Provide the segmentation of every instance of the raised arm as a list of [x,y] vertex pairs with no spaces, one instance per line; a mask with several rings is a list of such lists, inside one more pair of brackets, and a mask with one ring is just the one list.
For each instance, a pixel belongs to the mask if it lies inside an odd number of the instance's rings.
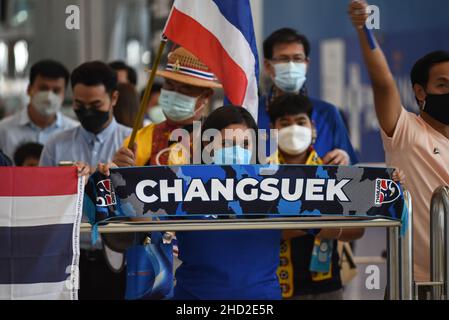
[[374,39],[375,47],[372,50],[365,25],[368,15],[366,11],[368,4],[362,0],[354,0],[349,5],[349,14],[353,24],[357,31],[364,59],[371,81],[374,94],[374,99],[377,117],[380,125],[383,130],[389,137],[393,136],[398,121],[402,110],[402,106],[399,92],[383,52]]

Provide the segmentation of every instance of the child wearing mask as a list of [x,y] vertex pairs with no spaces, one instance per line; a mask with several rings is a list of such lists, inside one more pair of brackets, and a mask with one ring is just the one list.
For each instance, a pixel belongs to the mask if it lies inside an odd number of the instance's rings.
[[[343,300],[342,282],[340,277],[339,256],[337,250],[337,241],[347,242],[356,240],[362,237],[364,233],[364,228],[338,229],[323,229],[315,235],[302,231],[289,230],[283,232],[280,266],[278,270],[278,274],[284,298],[303,300]],[[316,138],[316,131],[311,117],[312,113],[312,105],[307,97],[299,95],[287,94],[275,99],[269,107],[269,113],[272,129],[279,129],[279,141],[278,150],[270,159],[270,163],[300,165],[322,165],[323,161],[314,149],[313,145]],[[323,250],[322,246],[330,246],[332,254],[328,272],[314,272],[310,270],[313,246]],[[397,173],[394,180],[400,180]]]
[[[174,291],[174,300],[281,300],[281,291],[276,272],[279,262],[281,230],[233,230],[231,231],[188,231],[176,233],[179,252],[179,258],[182,262],[176,272],[176,285]],[[224,106],[212,112],[203,123],[201,132],[207,132],[210,128],[221,134],[213,137],[211,142],[202,144],[203,163],[210,163],[218,165],[250,164],[257,149],[257,134],[252,136],[251,132],[257,132],[258,128],[256,123],[251,115],[245,108],[234,106]],[[101,173],[108,176],[110,167],[116,167],[114,163],[100,164],[98,168]],[[218,212],[221,208],[214,208]],[[205,159],[204,153],[208,154]]]
[[[267,299],[272,300],[281,298],[281,292],[276,274],[276,270],[279,263],[279,245],[281,237],[281,230],[235,230],[231,231],[176,232],[179,250],[179,257],[182,262],[176,273],[175,299],[205,299],[240,300]],[[202,133],[212,128],[220,131],[222,139],[215,139],[211,143],[214,151],[211,155],[215,164],[223,165],[240,164],[250,164],[254,150],[256,150],[257,140],[253,141],[239,134],[234,135],[231,141],[225,134],[225,130],[253,130],[257,132],[256,122],[248,111],[242,107],[226,106],[218,109],[211,113],[202,126]],[[202,148],[212,147],[206,144]]]

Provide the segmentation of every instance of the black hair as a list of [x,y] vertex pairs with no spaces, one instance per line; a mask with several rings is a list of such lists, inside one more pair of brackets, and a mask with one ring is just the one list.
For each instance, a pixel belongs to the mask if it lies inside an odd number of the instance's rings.
[[16,150],[14,154],[14,161],[16,166],[23,166],[24,163],[27,158],[34,158],[39,160],[43,149],[43,145],[38,143],[27,143],[20,145]]
[[426,55],[417,61],[413,67],[411,73],[411,79],[412,85],[418,84],[426,88],[428,83],[430,70],[434,65],[445,62],[449,62],[449,51],[435,51]]
[[122,61],[116,61],[109,63],[109,67],[116,71],[125,70],[127,71],[127,76],[128,80],[132,85],[136,86],[137,84],[137,73],[134,68],[131,67],[124,62]]
[[264,58],[269,60],[273,58],[273,53],[275,45],[284,44],[299,43],[303,45],[306,57],[309,57],[311,48],[310,43],[306,36],[302,34],[299,34],[296,30],[289,28],[284,28],[276,31],[266,38],[263,44]]
[[97,61],[88,62],[81,65],[74,70],[71,76],[71,84],[73,89],[77,84],[82,84],[90,86],[104,85],[106,90],[109,94],[117,90],[117,76],[115,71],[103,62]]
[[[229,126],[235,124],[244,124],[250,129],[254,131],[256,140],[253,147],[253,150],[257,150],[258,142],[258,127],[256,122],[251,114],[244,107],[232,105],[227,105],[219,108],[213,111],[206,119],[203,123],[202,128],[203,133],[209,129],[215,129],[220,131]],[[253,157],[256,157],[257,152],[253,153]]]
[[257,133],[258,127],[256,122],[252,116],[245,108],[238,106],[231,105],[227,105],[219,108],[213,111],[206,119],[203,124],[202,129],[203,132],[209,129],[215,129],[220,131],[225,128],[231,125],[236,124],[245,124],[249,128],[255,130]]
[[268,112],[270,120],[273,125],[276,121],[276,120],[284,116],[289,115],[295,115],[305,113],[311,120],[313,108],[310,100],[307,96],[294,94],[286,94],[276,98],[269,104],[268,108]]
[[43,76],[41,77],[52,79],[56,79],[63,78],[65,82],[65,87],[67,87],[69,80],[70,74],[67,68],[59,62],[51,60],[43,60],[36,63],[31,67],[30,72],[29,78],[30,86],[34,84],[34,82],[38,76]]

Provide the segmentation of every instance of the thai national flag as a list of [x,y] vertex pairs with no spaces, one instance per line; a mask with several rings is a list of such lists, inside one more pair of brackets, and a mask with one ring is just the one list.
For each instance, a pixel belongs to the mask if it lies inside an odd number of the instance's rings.
[[71,300],[77,299],[78,281],[79,247],[79,230],[82,212],[83,183],[82,179],[78,179],[75,168],[0,168],[0,299],[54,300],[58,299]]
[[257,121],[258,96],[258,86],[259,66],[257,49],[249,0],[175,0],[173,7],[165,28],[164,33],[167,38],[188,50],[197,57],[211,69],[223,85],[226,96],[232,104],[243,106],[248,109]]

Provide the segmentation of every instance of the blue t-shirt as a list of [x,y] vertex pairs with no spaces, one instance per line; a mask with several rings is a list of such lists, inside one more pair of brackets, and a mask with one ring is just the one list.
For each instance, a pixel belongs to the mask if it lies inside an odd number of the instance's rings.
[[176,284],[174,292],[174,299],[182,300],[281,300],[281,291],[276,273],[279,263],[281,231],[277,230],[236,230],[234,231],[206,231],[180,232],[176,233],[179,250],[179,257],[182,262],[176,273]]
[[[333,105],[324,101],[308,97],[309,98],[313,106],[312,120],[314,121],[317,132],[317,139],[314,145],[314,147],[320,157],[324,157],[329,152],[335,149],[341,149],[347,152],[350,157],[352,165],[358,163],[358,158],[353,148],[349,138],[348,133],[342,118],[337,108]],[[268,97],[265,95],[260,97],[259,101],[258,122],[259,129],[270,129],[270,121],[267,109],[267,103]],[[269,140],[267,143],[267,151],[269,144]]]

